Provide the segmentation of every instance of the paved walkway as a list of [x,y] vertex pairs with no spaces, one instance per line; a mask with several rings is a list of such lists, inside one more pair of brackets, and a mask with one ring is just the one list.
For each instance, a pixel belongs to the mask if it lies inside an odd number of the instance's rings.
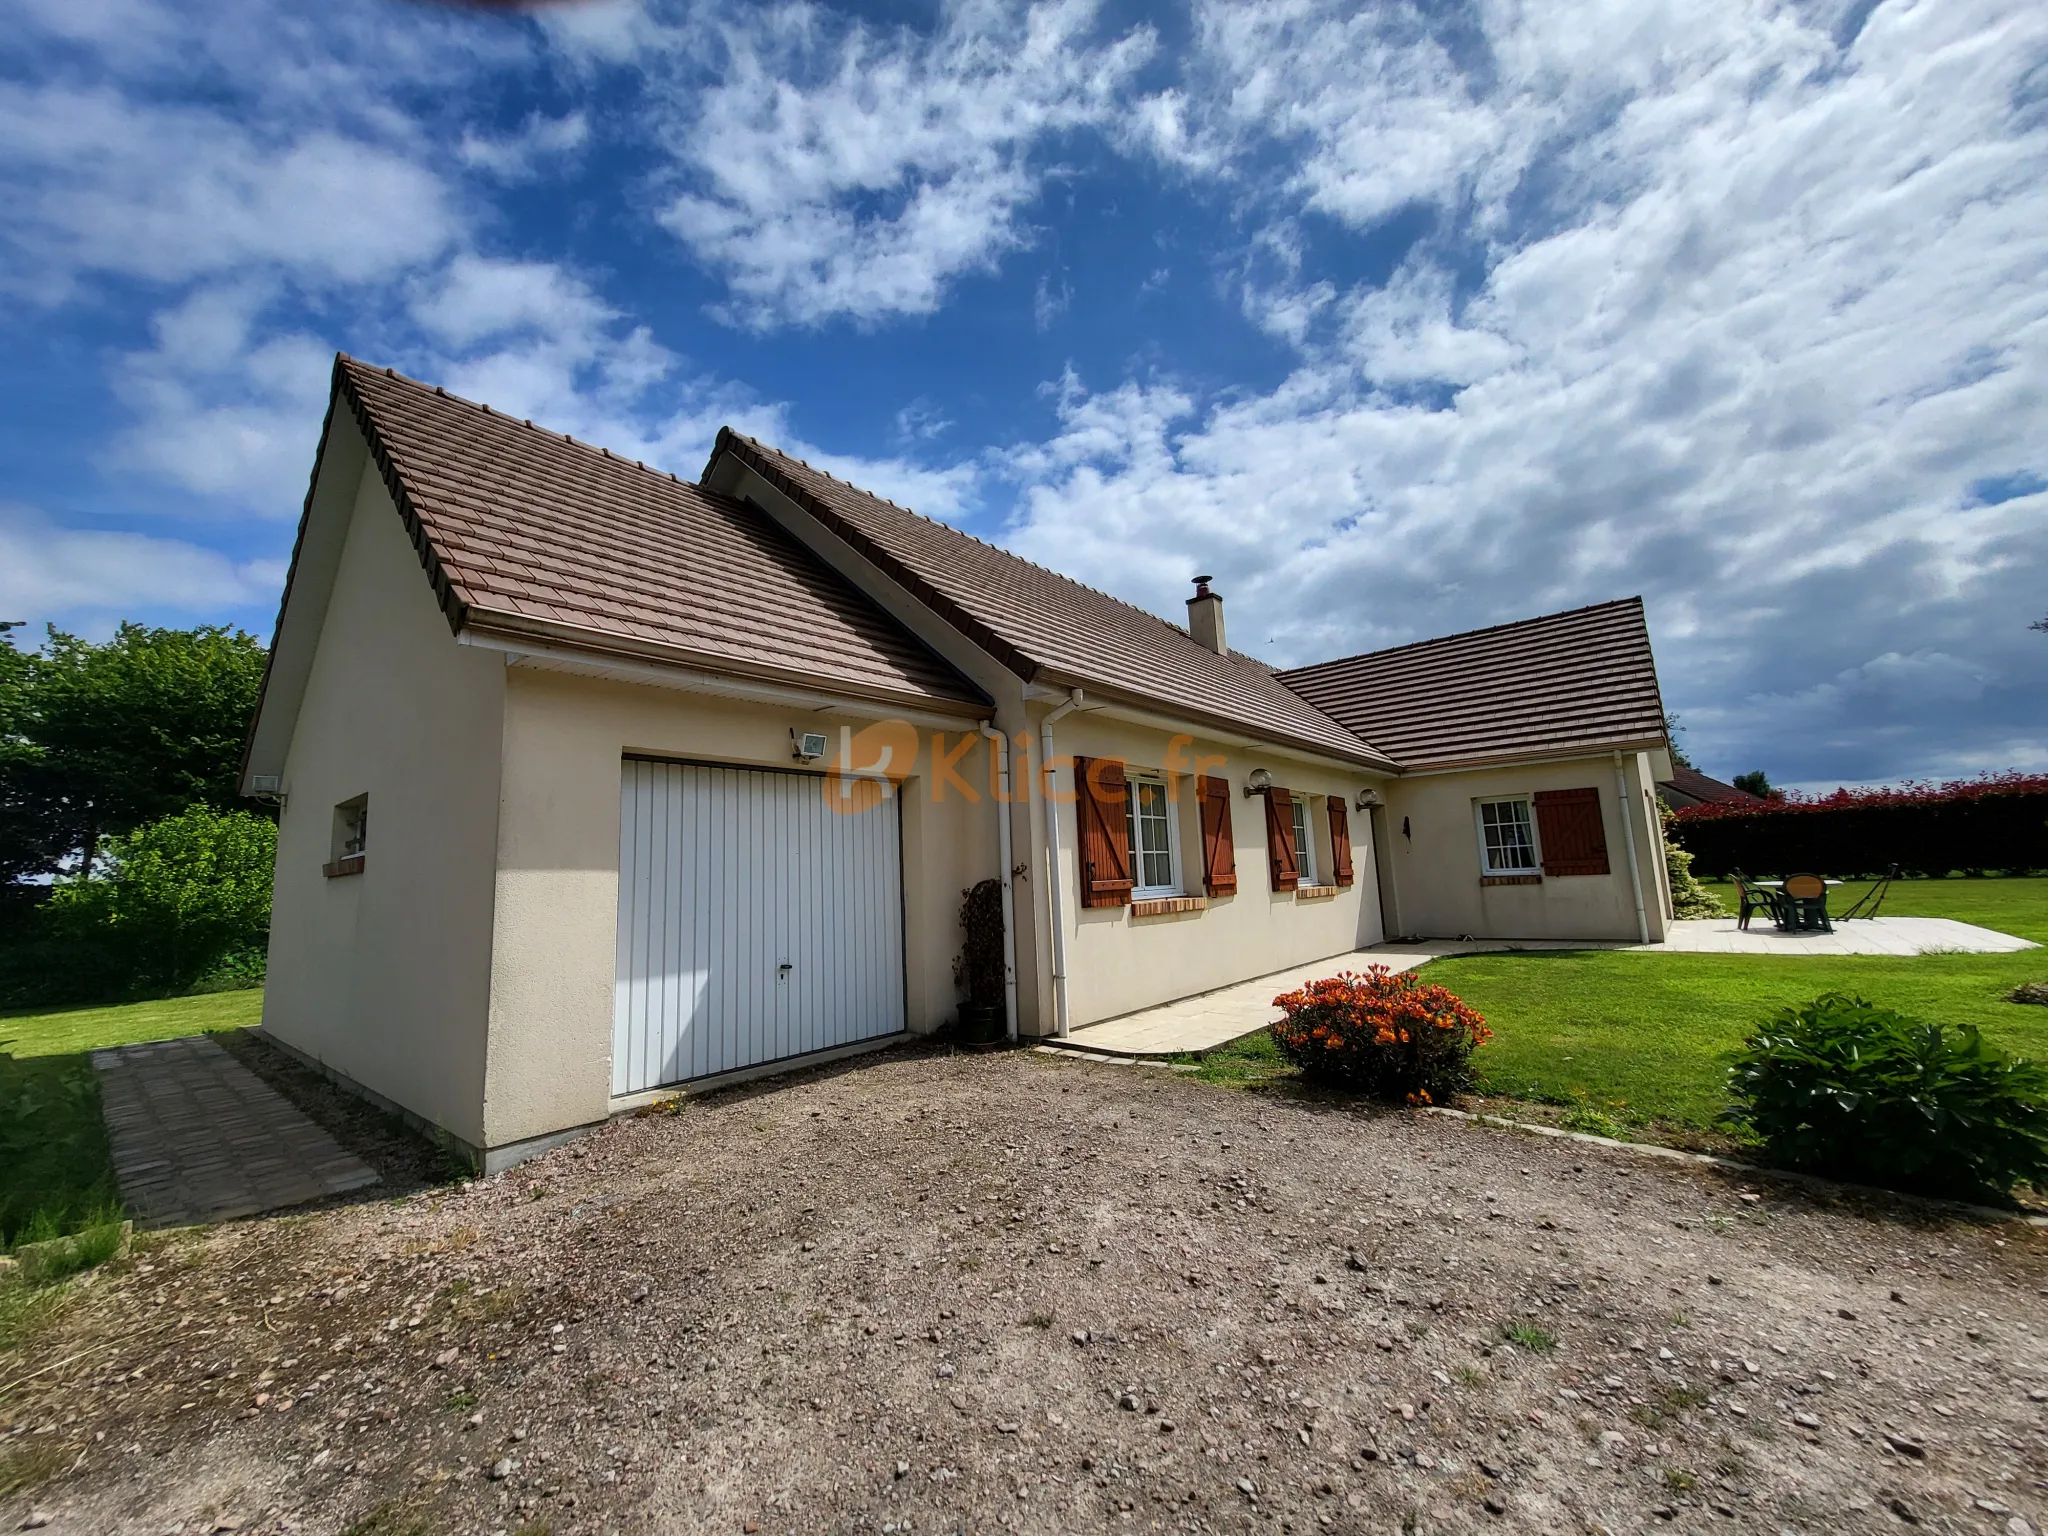
[[1074,1030],[1066,1039],[1041,1042],[1055,1047],[1116,1056],[1154,1056],[1211,1049],[1268,1025],[1280,1016],[1271,999],[1314,979],[1375,964],[1406,972],[1443,955],[1534,950],[1632,950],[1647,953],[1702,953],[1772,955],[1907,955],[1941,953],[2006,953],[2037,947],[2029,941],[1950,919],[1899,917],[1837,923],[1834,933],[1783,934],[1762,918],[1742,932],[1733,917],[1673,923],[1664,945],[1541,941],[1435,940],[1359,950]]
[[120,1188],[140,1226],[161,1227],[234,1219],[295,1205],[377,1183],[379,1176],[209,1038],[197,1036],[96,1051],[93,1055]]

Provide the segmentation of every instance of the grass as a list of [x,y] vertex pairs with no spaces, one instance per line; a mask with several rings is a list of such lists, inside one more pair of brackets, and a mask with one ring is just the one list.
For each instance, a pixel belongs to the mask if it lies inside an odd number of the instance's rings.
[[[1710,1133],[1723,1109],[1726,1060],[1755,1025],[1777,1010],[1831,991],[1849,992],[1928,1020],[1977,1025],[1990,1041],[2016,1054],[2048,1060],[2048,1007],[2010,1003],[2005,995],[2024,982],[2048,982],[2048,949],[2009,955],[1963,955],[1803,957],[1532,951],[1458,957],[1431,962],[1426,977],[1452,989],[1484,1015],[1495,1036],[1474,1058],[1483,1094],[1561,1106],[1564,1127],[1626,1140],[1632,1128],[1656,1124]],[[1897,882],[1884,901],[1883,915],[1952,917],[2048,945],[2048,878],[1952,878]],[[1174,1058],[1198,1081],[1245,1090],[1283,1086],[1298,1077],[1265,1030],[1205,1053]],[[1867,888],[1856,882],[1837,889],[1833,905],[1844,908]],[[1733,913],[1735,902],[1727,885],[1708,882]]]
[[119,1205],[90,1052],[94,1049],[248,1026],[260,1020],[262,991],[253,989],[107,1007],[76,1008],[50,1012],[0,1014],[0,1247],[103,1226]]
[[1519,1321],[1504,1325],[1500,1333],[1504,1341],[1529,1353],[1550,1353],[1558,1347],[1556,1337],[1549,1331],[1535,1324]]
[[[1496,1038],[1474,1058],[1486,1093],[1571,1106],[1585,1118],[1709,1127],[1722,1110],[1725,1060],[1755,1024],[1776,1010],[1830,991],[1849,992],[1928,1020],[1979,1026],[1988,1040],[2017,1054],[2048,1060],[2048,1008],[2008,1003],[2004,994],[2023,982],[2048,979],[2048,954],[1800,957],[1533,951],[1450,958],[1429,964],[1427,978],[1450,988],[1484,1015]],[[1885,901],[1884,914],[1951,917],[2048,942],[2048,878],[1900,882]]]

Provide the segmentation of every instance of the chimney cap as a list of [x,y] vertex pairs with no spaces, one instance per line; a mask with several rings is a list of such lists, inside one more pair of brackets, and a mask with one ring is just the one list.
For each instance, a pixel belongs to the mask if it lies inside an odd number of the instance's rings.
[[1210,575],[1204,574],[1192,577],[1196,587],[1195,597],[1203,597],[1212,595],[1207,584],[1214,578]]

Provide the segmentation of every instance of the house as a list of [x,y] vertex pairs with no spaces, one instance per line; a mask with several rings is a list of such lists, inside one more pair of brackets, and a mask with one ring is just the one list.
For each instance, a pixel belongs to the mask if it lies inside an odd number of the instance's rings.
[[282,804],[264,1029],[271,1039],[496,1168],[669,1091],[938,1028],[956,1014],[961,893],[985,878],[1002,881],[1011,1033],[1046,1036],[1410,933],[1659,941],[1670,913],[1652,793],[1671,768],[1643,607],[1634,599],[1285,672],[1228,647],[1221,596],[1199,581],[1183,628],[846,484],[728,429],[694,484],[343,356],[305,503],[242,784]]
[[1669,778],[1658,783],[1657,787],[1660,798],[1673,810],[1709,803],[1764,804],[1763,798],[1731,784],[1721,781],[1683,764],[1675,764]]

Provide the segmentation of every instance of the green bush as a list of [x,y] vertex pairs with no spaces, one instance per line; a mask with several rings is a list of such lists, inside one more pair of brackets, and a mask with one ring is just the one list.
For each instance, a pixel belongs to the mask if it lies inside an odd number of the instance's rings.
[[1703,886],[1692,870],[1694,856],[1676,843],[1670,834],[1675,815],[1668,807],[1661,810],[1664,850],[1675,918],[1680,920],[1721,918],[1729,915],[1719,898]]
[[18,944],[11,945],[0,980],[0,998],[19,1005],[106,1000],[260,982],[269,920],[277,828],[264,816],[194,806],[103,844],[102,858],[90,874],[57,883]]
[[1924,1023],[1853,997],[1830,993],[1798,1008],[1786,1008],[1750,1036],[1731,1070],[1731,1121],[1759,1136],[1768,1155],[1782,1166],[1926,1193],[1962,1197],[2007,1196],[2020,1181],[2048,1187],[2048,1069],[1986,1045],[1975,1028]]

